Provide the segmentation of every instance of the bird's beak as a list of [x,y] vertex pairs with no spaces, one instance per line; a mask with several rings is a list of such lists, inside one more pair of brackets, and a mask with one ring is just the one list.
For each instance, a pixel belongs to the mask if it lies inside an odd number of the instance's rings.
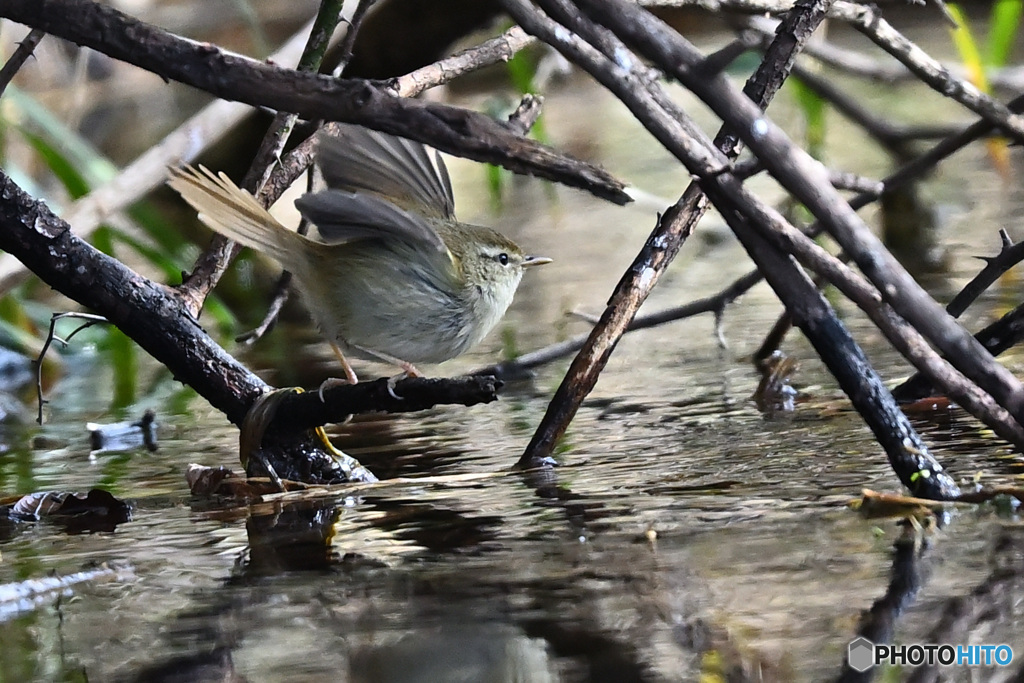
[[531,256],[526,256],[522,264],[523,268],[546,264],[552,262],[552,259],[547,257]]

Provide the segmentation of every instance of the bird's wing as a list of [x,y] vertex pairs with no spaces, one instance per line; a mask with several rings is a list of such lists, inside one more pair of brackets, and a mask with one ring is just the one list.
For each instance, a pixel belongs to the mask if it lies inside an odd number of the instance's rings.
[[323,243],[330,245],[368,239],[375,239],[402,243],[427,256],[450,258],[447,247],[429,220],[422,215],[400,208],[389,202],[374,195],[360,194],[338,189],[327,189],[316,193],[307,194],[296,200],[295,204],[302,215],[316,226]]
[[354,192],[370,192],[390,201],[401,208],[435,218],[452,218],[454,214],[454,203],[449,176],[440,155],[435,153],[436,168],[422,144],[355,125],[336,124],[337,134],[321,134],[318,143],[318,163],[329,188]]

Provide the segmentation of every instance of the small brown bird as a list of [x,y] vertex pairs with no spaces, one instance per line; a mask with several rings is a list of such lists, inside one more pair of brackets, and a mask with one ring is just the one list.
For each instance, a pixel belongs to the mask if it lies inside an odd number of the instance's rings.
[[456,357],[478,343],[498,322],[511,303],[524,271],[551,259],[525,255],[515,243],[492,229],[457,222],[449,175],[438,153],[433,164],[422,144],[356,126],[342,125],[338,135],[320,135],[317,160],[328,188],[305,195],[295,202],[301,214],[316,227],[316,233],[305,237],[281,225],[248,193],[238,188],[225,176],[201,168],[172,169],[169,184],[197,211],[204,224],[231,239],[269,255],[292,273],[309,311],[337,353],[350,384],[358,381],[342,350],[400,366],[405,375],[421,376],[413,363],[437,363]]

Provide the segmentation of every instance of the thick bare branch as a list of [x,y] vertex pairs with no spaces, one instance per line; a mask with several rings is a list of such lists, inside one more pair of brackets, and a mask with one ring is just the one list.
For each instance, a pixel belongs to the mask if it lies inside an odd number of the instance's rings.
[[479,113],[445,105],[394,97],[378,83],[355,79],[337,79],[317,74],[297,72],[222,51],[214,46],[186,40],[97,3],[72,0],[6,0],[0,7],[0,16],[37,28],[145,69],[163,77],[185,83],[222,98],[294,113],[311,120],[346,121],[426,143],[451,154],[503,166],[516,172],[543,177],[583,189],[621,205],[630,201],[621,183],[597,167],[569,157],[535,141],[516,135],[497,121]]

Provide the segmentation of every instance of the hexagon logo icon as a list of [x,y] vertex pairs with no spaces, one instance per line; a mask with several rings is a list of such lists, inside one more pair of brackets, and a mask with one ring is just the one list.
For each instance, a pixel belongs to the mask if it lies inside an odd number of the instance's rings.
[[874,644],[869,640],[863,637],[859,637],[849,643],[848,648],[848,663],[851,669],[857,672],[862,673],[874,666]]

